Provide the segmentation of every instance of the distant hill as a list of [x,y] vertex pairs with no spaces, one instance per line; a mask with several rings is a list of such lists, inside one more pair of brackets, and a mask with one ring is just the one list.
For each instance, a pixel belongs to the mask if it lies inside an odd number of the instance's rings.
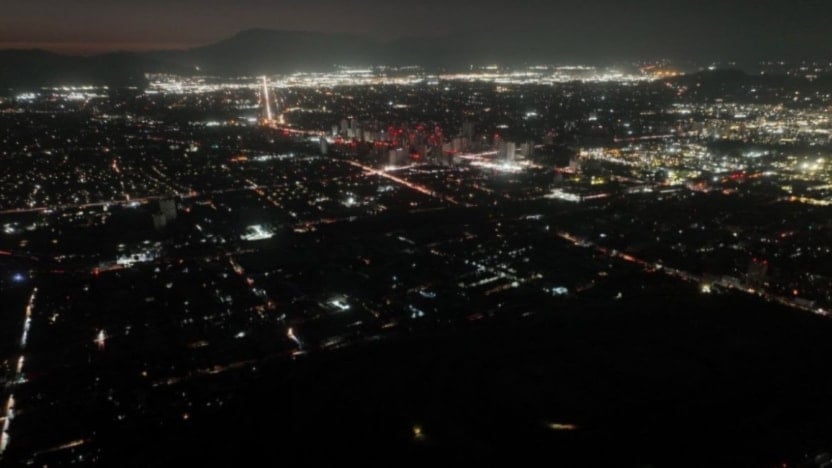
[[[544,43],[520,35],[496,36],[490,32],[476,33],[444,37],[407,37],[386,42],[350,34],[258,29],[251,29],[216,43],[185,50],[173,50],[138,53],[113,53],[89,57],[66,56],[38,50],[0,50],[0,88],[38,86],[69,83],[96,83],[120,85],[142,84],[144,73],[156,72],[192,73],[231,76],[308,71],[330,70],[334,65],[420,65],[428,67],[462,69],[473,63],[489,63],[518,64],[527,61],[544,61],[553,58],[553,51]],[[534,47],[520,44],[540,44]]]
[[242,32],[228,39],[212,44],[185,50],[158,51],[138,53],[119,52],[87,57],[62,55],[40,50],[0,50],[0,88],[21,87],[35,87],[47,85],[85,83],[123,85],[142,85],[146,72],[199,73],[218,75],[237,75],[327,70],[336,65],[363,65],[389,63],[396,54],[389,49],[392,45],[353,35],[255,29]]
[[162,62],[184,67],[210,74],[223,75],[256,74],[329,69],[335,64],[360,64],[377,63],[383,56],[383,46],[375,41],[357,36],[344,34],[327,34],[297,31],[283,31],[256,29],[242,32],[228,39],[209,45],[182,51],[171,51],[153,52],[148,55]]
[[164,63],[147,54],[135,53],[111,53],[90,57],[67,56],[40,50],[0,50],[0,88],[43,86],[65,84],[105,84],[121,86],[145,84],[144,74],[148,72],[164,71],[184,73],[185,69],[173,63]]
[[[144,84],[145,73],[159,72],[203,74],[230,76],[329,70],[336,65],[419,65],[441,69],[464,69],[470,64],[500,63],[504,64],[549,63],[560,61],[578,61],[575,50],[567,44],[552,43],[529,33],[497,35],[490,31],[441,37],[407,37],[386,42],[349,34],[259,29],[251,29],[216,43],[190,49],[134,53],[120,52],[87,57],[61,55],[40,50],[0,50],[0,88],[27,88],[58,84],[88,83],[119,86]],[[717,91],[727,87],[737,87],[760,79],[735,70],[711,72],[680,78],[686,80],[705,79]],[[592,56],[581,57],[581,62],[592,61]]]
[[502,63],[519,63],[541,57],[541,51],[520,46],[509,37],[497,37],[492,34],[471,34],[443,37],[407,37],[385,42],[350,34],[254,29],[241,32],[231,38],[212,44],[183,51],[164,51],[149,54],[160,61],[194,69],[198,66],[201,72],[217,75],[231,75],[330,70],[334,65],[361,66],[384,64],[389,65],[417,65],[442,68],[463,68],[472,63],[482,63],[498,61]]

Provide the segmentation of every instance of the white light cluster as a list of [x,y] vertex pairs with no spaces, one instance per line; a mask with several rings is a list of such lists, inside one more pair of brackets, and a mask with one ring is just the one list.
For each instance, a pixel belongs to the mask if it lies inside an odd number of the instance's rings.
[[[437,75],[430,74],[417,67],[393,68],[384,67],[362,68],[340,68],[331,72],[302,72],[268,77],[269,85],[278,88],[330,88],[342,86],[411,85],[421,84],[438,85],[440,81],[491,82],[499,84],[551,84],[575,81],[592,82],[629,82],[651,80],[650,76],[642,73],[630,74],[612,69],[597,69],[593,67],[577,66],[556,67],[544,66],[535,66],[520,70],[504,70],[494,65],[464,73],[453,73]],[[252,77],[242,77],[231,79],[222,79],[207,77],[186,77],[163,74],[146,75],[150,82],[147,94],[193,94],[206,93],[229,89],[256,89],[260,87]]]

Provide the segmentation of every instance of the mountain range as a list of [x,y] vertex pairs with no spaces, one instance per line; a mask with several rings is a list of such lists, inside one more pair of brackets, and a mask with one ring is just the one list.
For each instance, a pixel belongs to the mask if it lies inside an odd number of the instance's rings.
[[0,50],[0,87],[9,88],[82,83],[125,85],[138,85],[143,83],[145,73],[162,72],[184,74],[193,73],[223,76],[257,75],[267,73],[329,70],[335,65],[357,65],[414,63],[436,65],[447,60],[449,54],[442,49],[440,40],[413,39],[384,42],[354,35],[255,29],[241,32],[230,38],[216,43],[191,49],[142,52],[116,52],[90,56],[63,55],[42,50]]
[[114,86],[144,85],[146,73],[163,73],[235,76],[330,70],[336,65],[419,65],[436,69],[462,70],[473,64],[500,63],[506,65],[529,63],[552,63],[565,60],[578,61],[604,60],[604,57],[571,57],[568,45],[552,44],[530,36],[469,33],[443,37],[412,37],[383,41],[350,34],[260,29],[245,30],[221,42],[189,49],[142,52],[116,52],[90,56],[70,56],[39,50],[0,50],[0,89],[21,89],[63,84],[106,84]]
[[462,69],[472,63],[481,64],[495,62],[510,64],[553,59],[550,43],[529,47],[530,38],[517,36],[506,37],[487,33],[440,37],[409,37],[385,41],[349,34],[259,29],[251,29],[216,43],[189,49],[142,52],[117,52],[91,56],[70,56],[39,50],[0,50],[0,88],[33,87],[48,85],[83,83],[126,85],[143,84],[145,73],[163,72],[183,74],[204,74],[222,76],[256,75],[270,73],[331,70],[334,65],[420,65],[428,67]]

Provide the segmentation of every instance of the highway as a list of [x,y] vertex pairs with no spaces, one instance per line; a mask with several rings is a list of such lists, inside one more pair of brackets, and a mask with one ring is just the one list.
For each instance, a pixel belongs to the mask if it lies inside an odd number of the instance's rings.
[[367,166],[356,161],[346,161],[350,164],[365,171],[367,173],[385,178],[391,181],[416,191],[431,197],[444,201],[446,201],[454,205],[460,205],[457,201],[451,197],[438,193],[423,185],[415,184],[406,180],[391,174],[385,171],[376,169],[369,166]]
[[[594,249],[599,254],[637,264],[647,269],[660,272],[668,276],[690,283],[701,284],[705,283],[705,279],[698,275],[678,269],[666,266],[662,264],[641,259],[626,253],[600,246],[579,236],[560,230],[556,235],[576,246]],[[777,303],[787,307],[811,313],[829,318],[830,312],[820,307],[811,307],[800,302],[795,298],[774,294],[745,285],[737,281],[732,281],[722,277],[710,283],[728,290],[732,290],[761,298],[769,302]]]
[[7,449],[10,441],[9,429],[14,418],[15,400],[12,388],[17,384],[23,382],[23,371],[25,359],[24,352],[27,346],[32,314],[37,293],[37,288],[34,288],[31,294],[28,302],[24,310],[24,316],[22,333],[19,345],[20,354],[18,358],[15,370],[11,377],[6,383],[5,388],[10,392],[3,407],[2,424],[2,432],[0,432],[0,460]]
[[204,192],[188,191],[190,192],[177,192],[145,196],[143,197],[118,200],[106,200],[94,202],[78,204],[66,204],[51,206],[31,207],[0,210],[0,215],[32,213],[42,213],[52,211],[58,211],[94,208],[113,205],[118,206],[137,204],[143,204],[167,198],[175,197],[187,199],[226,193],[230,193],[272,188],[271,186],[261,185],[220,189]]

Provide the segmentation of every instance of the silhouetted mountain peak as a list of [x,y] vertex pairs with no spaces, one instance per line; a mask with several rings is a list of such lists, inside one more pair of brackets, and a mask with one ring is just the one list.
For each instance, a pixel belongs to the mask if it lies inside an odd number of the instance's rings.
[[254,74],[331,69],[333,65],[346,64],[362,64],[377,63],[384,58],[383,48],[376,42],[368,38],[342,33],[323,33],[303,31],[260,29],[252,29],[243,31],[228,39],[212,44],[181,52],[164,54],[165,59],[181,65],[197,66],[205,72],[222,75],[237,74]]

